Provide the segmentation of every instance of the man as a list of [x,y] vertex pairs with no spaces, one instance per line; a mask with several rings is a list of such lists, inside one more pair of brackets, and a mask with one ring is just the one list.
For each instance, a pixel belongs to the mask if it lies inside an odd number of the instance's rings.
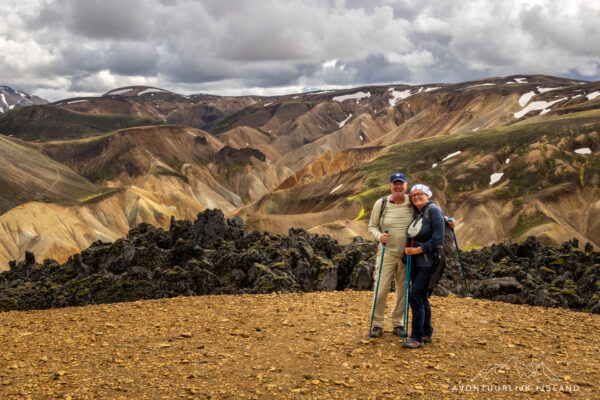
[[406,176],[401,173],[394,173],[390,178],[390,188],[391,194],[387,196],[382,212],[383,199],[378,199],[373,207],[368,227],[370,233],[379,243],[376,261],[374,279],[377,283],[383,247],[385,243],[386,248],[381,269],[381,277],[373,314],[373,326],[370,337],[380,337],[383,333],[386,299],[391,289],[392,282],[395,278],[396,295],[391,317],[393,329],[391,333],[401,336],[403,332],[404,306],[405,267],[402,262],[406,241],[407,229],[413,218],[413,208],[406,193],[407,187]]

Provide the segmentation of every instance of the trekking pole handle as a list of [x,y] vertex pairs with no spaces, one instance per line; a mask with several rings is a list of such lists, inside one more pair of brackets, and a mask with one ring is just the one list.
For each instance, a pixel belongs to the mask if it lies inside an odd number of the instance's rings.
[[[452,222],[453,220],[453,218],[447,217],[445,217],[445,218],[447,222]],[[453,231],[454,231],[454,228],[449,228]]]
[[[389,234],[389,230],[385,229],[387,230],[384,230],[384,232],[385,234]],[[385,247],[387,243],[383,243],[383,247]]]

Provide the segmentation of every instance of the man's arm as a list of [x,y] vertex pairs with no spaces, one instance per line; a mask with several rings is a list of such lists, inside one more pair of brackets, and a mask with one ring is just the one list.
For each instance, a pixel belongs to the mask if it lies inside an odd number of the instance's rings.
[[380,237],[382,233],[380,224],[379,217],[381,210],[382,202],[379,198],[374,204],[372,209],[368,227],[369,232],[378,243],[380,241]]

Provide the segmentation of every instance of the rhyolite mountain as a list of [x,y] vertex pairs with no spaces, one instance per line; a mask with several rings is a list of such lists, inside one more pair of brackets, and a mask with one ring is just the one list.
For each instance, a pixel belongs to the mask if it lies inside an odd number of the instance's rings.
[[33,105],[39,105],[48,103],[48,101],[37,96],[21,92],[12,88],[8,86],[0,85],[0,114],[10,110],[15,109],[26,106]]
[[[219,207],[229,216],[241,216],[248,228],[284,234],[291,227],[327,234],[347,244],[357,235],[367,238],[366,225],[373,202],[389,190],[389,173],[405,171],[411,183],[423,182],[433,186],[434,200],[459,221],[456,229],[460,245],[476,247],[509,240],[520,241],[533,234],[541,244],[556,245],[573,238],[600,247],[600,83],[536,75],[519,75],[452,84],[386,85],[268,97],[251,96],[231,97],[200,94],[184,96],[157,88],[137,86],[116,89],[98,97],[76,98],[9,112],[0,116],[0,150],[6,154],[19,147],[2,179],[10,188],[29,187],[28,191],[10,190],[0,193],[0,268],[6,269],[9,260],[22,260],[28,250],[39,259],[50,257],[62,262],[96,241],[114,242],[143,221],[167,229],[171,217],[192,220],[203,209]],[[20,172],[20,166],[27,166],[27,175]]]

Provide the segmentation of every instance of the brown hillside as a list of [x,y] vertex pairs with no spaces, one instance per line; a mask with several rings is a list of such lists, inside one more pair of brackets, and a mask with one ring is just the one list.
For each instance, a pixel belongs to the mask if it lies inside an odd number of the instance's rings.
[[37,200],[52,202],[77,201],[98,192],[98,188],[93,185],[90,181],[79,175],[69,167],[54,161],[26,143],[19,140],[0,135],[0,169],[2,173],[0,177],[0,214],[24,203]]
[[[376,399],[492,399],[521,398],[550,399],[565,397],[591,399],[597,397],[600,370],[599,341],[600,317],[596,315],[470,299],[431,297],[435,342],[415,351],[402,348],[400,338],[391,334],[391,326],[386,326],[383,338],[367,340],[372,293],[347,291],[335,293],[190,297],[39,311],[0,313],[0,345],[5,351],[1,361],[0,396],[6,399],[75,399],[79,398],[128,399],[216,399],[237,398],[280,399]],[[473,392],[475,386],[485,391]]]

